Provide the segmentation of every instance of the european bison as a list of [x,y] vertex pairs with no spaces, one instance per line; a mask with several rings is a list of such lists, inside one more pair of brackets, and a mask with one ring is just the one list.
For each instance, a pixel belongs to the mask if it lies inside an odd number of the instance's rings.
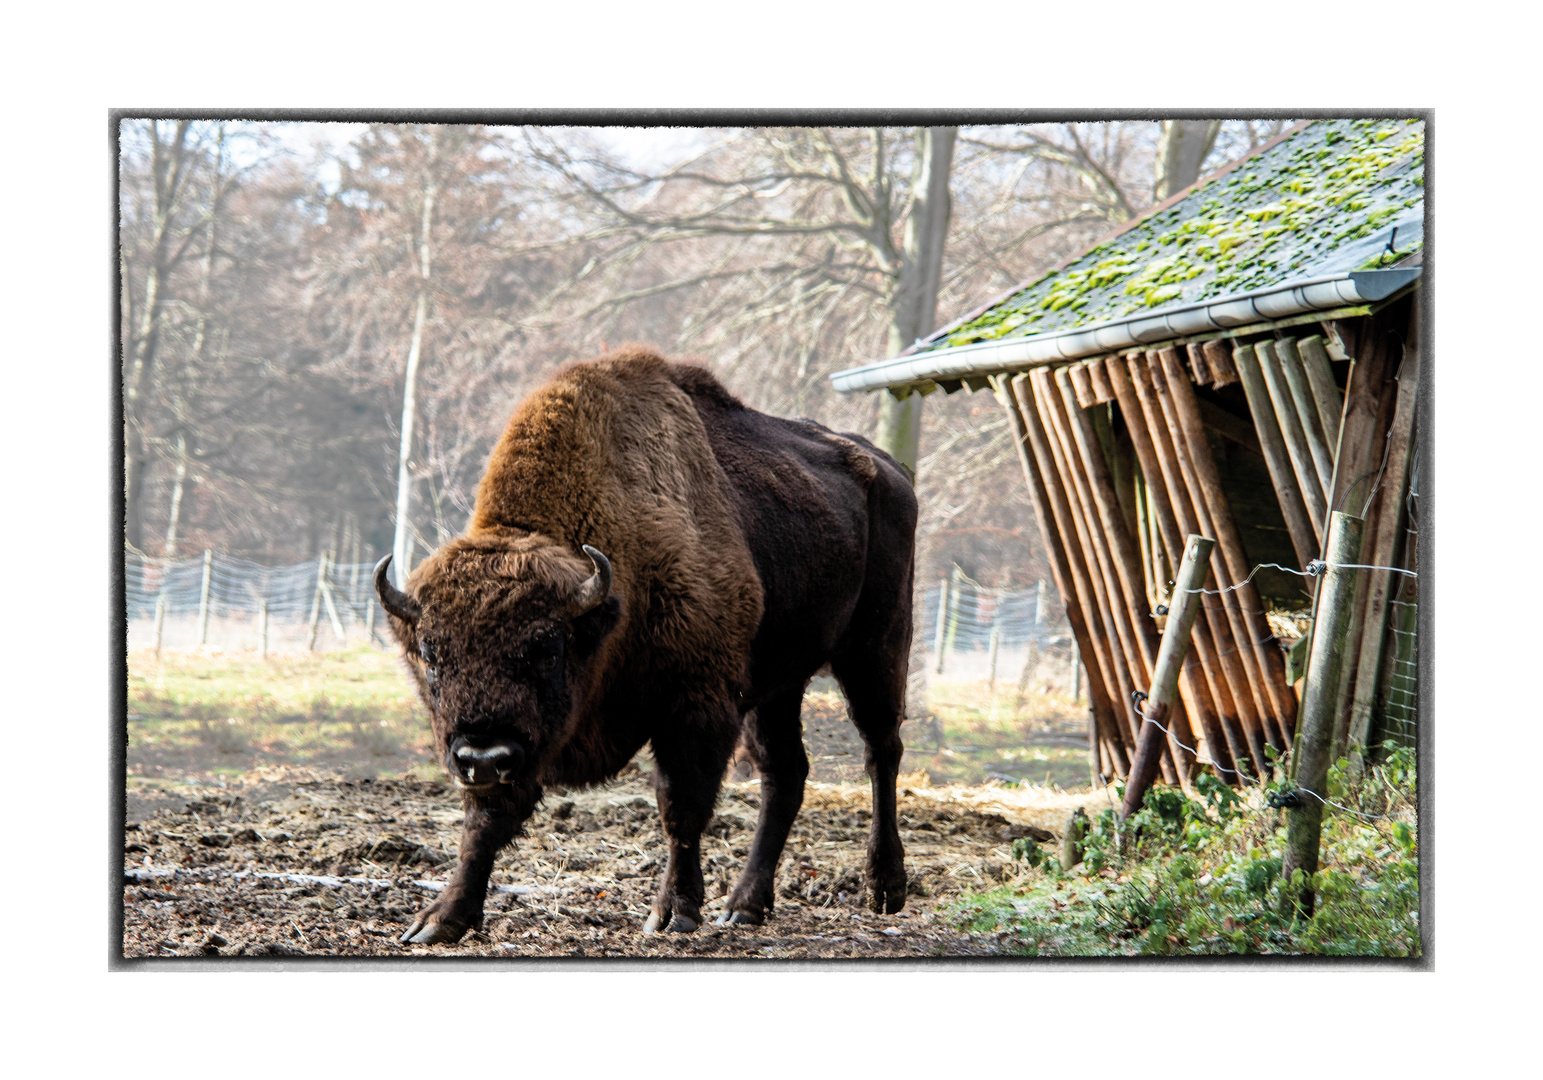
[[910,626],[916,498],[901,467],[861,437],[838,435],[811,421],[775,418],[746,407],[705,370],[630,347],[601,359],[566,366],[521,405],[492,454],[467,532],[425,559],[399,591],[387,578],[389,556],[375,568],[375,586],[431,718],[437,753],[463,792],[465,815],[458,865],[442,894],[416,917],[401,940],[418,943],[453,942],[480,922],[494,855],[518,834],[548,785],[585,786],[614,777],[647,742],[656,763],[656,793],[669,855],[645,930],[693,931],[703,921],[699,834],[713,814],[721,779],[741,731],[761,773],[761,808],[751,851],[719,923],[759,923],[773,906],[775,866],[801,802],[809,766],[801,738],[800,705],[808,680],[826,664],[843,687],[865,744],[874,801],[866,876],[873,910],[895,912],[905,903],[906,879],[894,807]]

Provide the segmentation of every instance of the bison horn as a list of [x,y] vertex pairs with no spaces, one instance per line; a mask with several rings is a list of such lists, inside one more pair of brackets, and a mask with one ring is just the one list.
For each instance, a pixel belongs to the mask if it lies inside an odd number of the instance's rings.
[[574,616],[580,615],[597,607],[609,594],[613,576],[611,564],[604,554],[592,546],[583,545],[582,549],[589,557],[596,571],[578,587],[574,600]]
[[374,584],[382,606],[387,612],[408,623],[416,623],[421,615],[421,608],[417,601],[393,585],[387,575],[393,557],[388,554],[379,561],[374,570]]

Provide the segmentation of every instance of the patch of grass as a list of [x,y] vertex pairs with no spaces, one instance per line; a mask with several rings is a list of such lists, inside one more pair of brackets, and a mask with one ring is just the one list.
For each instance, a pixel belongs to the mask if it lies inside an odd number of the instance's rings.
[[1418,956],[1418,866],[1413,755],[1400,748],[1358,782],[1349,781],[1343,761],[1330,771],[1329,798],[1371,818],[1330,810],[1324,820],[1319,869],[1311,879],[1318,898],[1314,914],[1305,919],[1284,904],[1280,873],[1286,829],[1282,813],[1269,808],[1258,789],[1244,799],[1207,775],[1197,787],[1203,803],[1170,788],[1154,787],[1125,827],[1130,840],[1122,853],[1112,809],[1094,820],[1082,862],[1066,872],[1052,855],[1035,860],[1026,849],[1018,853],[1029,866],[1014,885],[968,897],[953,908],[952,917],[965,930],[1005,933],[1008,951],[1027,955],[1301,954],[1375,956]]
[[159,660],[148,650],[130,654],[128,689],[128,754],[130,774],[145,776],[237,772],[262,764],[327,765],[374,775],[408,768],[427,759],[431,745],[427,719],[395,655],[364,644],[349,649],[310,654],[275,654],[262,661],[253,651],[165,651]]
[[992,687],[980,680],[938,678],[929,687],[927,704],[936,721],[928,729],[915,724],[906,734],[907,769],[925,768],[934,784],[975,784],[994,778],[1072,789],[1090,786],[1086,737],[1086,706],[1064,694],[1031,690],[1021,696],[1011,681],[999,681]]

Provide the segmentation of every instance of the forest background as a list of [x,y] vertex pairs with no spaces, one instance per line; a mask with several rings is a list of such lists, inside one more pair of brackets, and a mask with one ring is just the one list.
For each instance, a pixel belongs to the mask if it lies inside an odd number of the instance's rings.
[[[929,128],[729,128],[519,127],[122,119],[118,134],[126,545],[144,555],[174,557],[207,548],[269,564],[304,561],[325,550],[355,560],[396,550],[400,572],[464,528],[487,455],[519,401],[563,363],[636,342],[707,365],[750,406],[872,436],[882,423],[907,423],[888,395],[837,395],[827,380],[831,371],[889,357],[934,327],[1047,270],[1174,192],[1277,135],[1290,121],[1148,121]],[[987,396],[933,394],[921,406],[917,479],[921,503],[918,582],[926,584],[955,564],[984,586],[1019,587],[1048,576],[1005,421]]]

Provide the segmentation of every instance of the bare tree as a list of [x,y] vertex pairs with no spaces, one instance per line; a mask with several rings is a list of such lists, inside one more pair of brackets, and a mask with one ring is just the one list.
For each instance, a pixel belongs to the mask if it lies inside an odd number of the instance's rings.
[[1202,164],[1209,156],[1216,142],[1221,124],[1220,120],[1162,120],[1155,158],[1153,196],[1154,202],[1162,202],[1193,184],[1199,177]]
[[187,253],[205,219],[195,211],[189,213],[189,193],[200,156],[191,121],[170,123],[125,121],[126,164],[145,154],[145,186],[138,185],[132,164],[124,176],[122,218],[139,222],[142,245],[120,248],[124,300],[123,323],[124,361],[126,542],[135,550],[144,547],[142,489],[150,455],[147,409],[155,396],[160,340],[171,277]]

